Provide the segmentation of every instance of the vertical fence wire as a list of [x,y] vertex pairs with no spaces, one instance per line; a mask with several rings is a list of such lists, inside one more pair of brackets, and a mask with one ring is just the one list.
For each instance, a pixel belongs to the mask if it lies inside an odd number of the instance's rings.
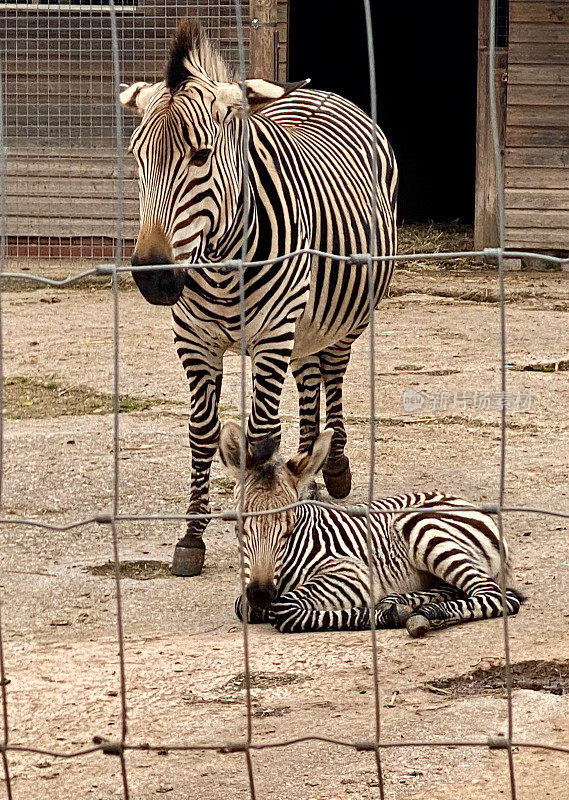
[[367,280],[369,311],[369,459],[368,500],[366,520],[366,539],[370,600],[370,637],[371,641],[375,735],[374,750],[380,800],[384,800],[384,781],[380,749],[381,725],[381,700],[375,610],[375,582],[371,517],[371,506],[374,496],[375,462],[376,458],[375,439],[376,412],[375,405],[375,272],[383,270],[385,266],[382,262],[371,261],[378,254],[377,229],[379,211],[377,202],[378,168],[377,101],[373,28],[370,0],[363,0],[365,20],[370,94],[371,128],[370,126],[371,164],[372,168],[370,206],[370,250],[366,265],[363,269],[367,269]]
[[[0,51],[0,514],[3,506],[4,446],[4,382],[3,359],[4,350],[2,301],[3,286],[2,275],[5,271],[6,251],[7,185],[7,170],[4,123],[4,107],[3,96],[4,92],[3,71],[3,53]],[[10,742],[7,688],[8,681],[6,673],[5,662],[3,632],[3,597],[0,591],[0,690],[2,706],[2,716],[3,726],[1,752],[4,776],[8,800],[12,800],[12,786],[7,751]]]
[[241,257],[238,266],[240,334],[240,414],[241,436],[240,459],[240,483],[238,519],[240,574],[243,623],[243,646],[245,675],[246,737],[245,756],[251,800],[255,800],[256,794],[251,748],[253,734],[248,620],[249,612],[246,588],[244,548],[244,507],[246,468],[246,356],[247,352],[246,329],[246,307],[244,263],[247,257],[250,208],[249,179],[249,108],[245,82],[246,74],[243,22],[243,12],[241,0],[233,0],[238,39],[238,73],[241,89],[241,139],[239,146],[242,170],[243,235],[241,245]]
[[[505,543],[503,510],[505,495],[507,432],[506,390],[507,386],[506,369],[506,356],[507,340],[504,262],[505,242],[505,214],[503,168],[503,158],[500,145],[496,96],[498,89],[496,85],[496,0],[489,0],[489,40],[488,45],[489,73],[489,97],[492,143],[496,184],[499,241],[497,254],[499,293],[499,354],[501,395],[500,412],[500,455],[497,520],[500,539],[500,572],[499,579],[503,608],[507,608],[506,584],[507,580],[506,547]],[[505,612],[502,616],[505,663],[504,669],[507,698],[507,748],[508,768],[511,800],[517,800],[514,760],[512,749],[512,741],[514,732],[513,715],[512,674],[508,616]]]
[[119,753],[124,799],[128,800],[130,796],[125,755],[125,747],[127,735],[127,699],[122,594],[118,535],[116,518],[119,512],[120,496],[120,474],[119,470],[120,442],[119,414],[120,408],[120,376],[119,372],[120,356],[119,326],[120,322],[119,291],[119,279],[117,268],[121,266],[122,254],[124,194],[124,153],[122,129],[122,110],[119,97],[121,80],[119,62],[119,48],[115,4],[114,0],[109,0],[109,15],[111,31],[111,52],[113,68],[114,104],[117,166],[117,204],[115,258],[112,276],[113,350],[113,496],[112,519],[110,527],[112,539],[116,601],[118,646],[119,650],[120,701],[121,713],[121,736]]

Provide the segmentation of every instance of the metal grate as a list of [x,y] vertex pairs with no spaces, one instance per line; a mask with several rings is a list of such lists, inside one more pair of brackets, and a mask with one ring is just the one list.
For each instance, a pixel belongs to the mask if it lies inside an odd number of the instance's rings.
[[[112,257],[114,245],[110,235],[117,210],[114,95],[109,0],[71,0],[61,4],[50,0],[18,0],[0,4],[0,27],[8,182],[7,213],[7,247],[11,263],[48,273],[58,259]],[[238,44],[232,0],[123,0],[115,5],[120,75],[123,82],[161,79],[171,36],[178,19],[187,15],[199,18],[228,62],[238,65]],[[124,210],[126,248],[130,247],[137,230],[138,198],[133,163],[127,163]],[[136,122],[129,113],[123,120],[123,138],[126,144]],[[29,258],[41,258],[41,264],[28,264]],[[244,41],[246,61],[248,56],[248,41]],[[248,21],[247,3],[242,13]]]
[[[466,740],[436,738],[418,741],[388,741],[381,737],[378,696],[377,651],[374,629],[370,632],[373,649],[373,688],[375,695],[375,734],[366,741],[299,734],[297,738],[253,740],[249,672],[249,643],[246,623],[243,628],[247,719],[239,742],[225,742],[217,739],[204,743],[193,741],[191,729],[183,741],[143,743],[130,740],[127,727],[128,695],[126,681],[118,545],[117,521],[129,519],[188,519],[190,515],[179,516],[163,514],[134,516],[121,513],[119,501],[119,311],[118,274],[129,269],[121,265],[120,248],[114,261],[90,270],[90,274],[104,274],[112,277],[113,291],[110,300],[113,313],[113,386],[114,398],[113,449],[114,459],[112,512],[104,515],[89,511],[86,519],[79,518],[67,525],[53,524],[40,519],[29,520],[6,517],[1,522],[8,526],[31,526],[56,531],[82,527],[95,522],[108,528],[115,563],[118,658],[120,667],[117,681],[121,703],[121,729],[114,742],[96,735],[93,747],[75,750],[69,741],[59,750],[41,750],[32,745],[20,746],[11,740],[8,711],[11,701],[0,630],[0,695],[4,726],[1,752],[7,796],[12,797],[10,755],[15,752],[34,753],[55,758],[75,759],[92,752],[120,758],[124,798],[128,800],[130,793],[126,754],[132,751],[214,751],[223,759],[229,754],[242,753],[246,764],[251,798],[255,797],[255,784],[251,754],[259,750],[289,747],[300,742],[326,742],[358,752],[373,752],[376,758],[378,797],[384,797],[381,757],[388,749],[423,747],[441,748],[472,747],[503,750],[512,800],[517,797],[513,751],[517,748],[540,749],[568,755],[569,747],[521,738],[514,731],[508,623],[508,617],[503,618],[503,641],[508,710],[508,723],[505,735],[487,738],[472,737]],[[506,394],[506,325],[504,279],[504,260],[522,255],[504,250],[504,206],[500,151],[495,96],[490,93],[490,112],[495,160],[500,239],[499,248],[484,251],[380,257],[370,253],[330,257],[359,265],[376,260],[410,261],[418,258],[445,259],[479,256],[497,260],[500,303],[500,335],[496,343],[500,366],[502,395]],[[569,513],[550,509],[507,507],[504,503],[506,453],[506,403],[501,405],[499,450],[500,454],[499,487],[495,505],[481,508],[484,512],[496,514],[501,529],[503,514],[518,511],[569,518]],[[369,496],[373,497],[374,456],[374,415],[375,365],[373,357],[373,306],[372,302],[370,332],[370,473]],[[119,213],[113,224],[120,241],[122,185],[122,149],[121,117],[117,114],[117,146],[115,154],[119,194],[117,198]],[[364,0],[368,36],[372,113],[375,118],[374,66],[370,0]],[[109,24],[115,92],[120,78],[118,36],[119,27],[114,25],[114,13]],[[241,354],[241,414],[244,421],[246,405],[245,375],[245,331],[242,327]],[[489,53],[490,86],[494,86],[495,42],[494,16],[492,17]],[[44,277],[30,274],[28,282],[55,286],[68,284],[83,276],[77,272],[65,282],[51,281]],[[242,527],[243,509],[229,515],[225,512],[194,516],[220,517],[236,520]],[[243,286],[245,265],[241,259],[225,264],[230,269],[236,270]],[[568,264],[569,260],[535,255],[546,263]],[[0,313],[0,388],[2,384],[2,317]],[[243,75],[245,64],[245,47],[240,39],[240,70]],[[2,131],[0,131],[0,178],[4,170]],[[2,418],[0,414],[0,461],[4,446]],[[4,271],[4,236],[2,231],[0,271]],[[501,585],[505,593],[505,565],[502,558]],[[188,269],[202,269],[203,264],[186,265]],[[273,261],[290,259],[291,254],[284,254]],[[370,298],[374,297],[370,269]],[[151,268],[174,269],[174,264]],[[370,558],[370,584],[374,580]],[[241,314],[244,319],[244,302],[242,293]],[[240,7],[237,3],[239,32],[240,28]],[[490,9],[494,12],[494,1],[490,0]],[[242,146],[247,147],[246,134]],[[273,511],[256,512],[267,515]],[[4,277],[22,277],[12,274]]]

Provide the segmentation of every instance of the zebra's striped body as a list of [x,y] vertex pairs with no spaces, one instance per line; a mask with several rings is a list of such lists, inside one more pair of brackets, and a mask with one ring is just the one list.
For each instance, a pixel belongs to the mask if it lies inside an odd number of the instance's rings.
[[[250,622],[269,622],[282,632],[358,630],[370,628],[370,605],[375,606],[375,623],[378,628],[406,626],[412,635],[422,635],[428,628],[502,615],[502,592],[497,582],[500,574],[500,540],[498,528],[490,516],[479,511],[461,498],[436,492],[399,495],[373,502],[371,510],[388,512],[371,516],[371,534],[374,593],[371,597],[365,507],[361,507],[363,515],[355,516],[342,509],[303,504],[297,510],[294,529],[287,542],[276,596],[269,609],[250,609]],[[507,589],[507,614],[515,614],[519,610],[520,598],[515,591]],[[241,617],[241,600],[236,601],[236,613]],[[454,506],[457,510],[437,511]],[[507,550],[504,544],[504,557],[507,562]]]
[[[192,455],[192,480],[189,513],[208,512],[209,474],[220,430],[217,412],[225,351],[241,347],[239,272],[219,269],[219,262],[243,257],[262,264],[244,270],[245,342],[252,362],[253,394],[247,434],[249,444],[269,437],[280,440],[279,402],[286,371],[291,363],[300,395],[301,448],[308,449],[318,435],[320,384],[325,383],[327,424],[335,433],[324,475],[329,490],[335,497],[347,496],[351,484],[342,411],[342,383],[353,342],[369,324],[368,264],[352,265],[304,253],[273,264],[271,259],[308,248],[344,255],[371,252],[388,256],[396,252],[396,209],[397,169],[393,153],[383,134],[359,108],[337,95],[255,80],[245,82],[249,107],[248,119],[241,118],[242,87],[232,80],[199,28],[187,21],[178,29],[165,81],[156,85],[134,84],[121,94],[122,103],[143,112],[142,123],[132,136],[131,147],[139,163],[141,229],[133,259],[133,266],[188,261],[204,263],[204,269],[137,272],[134,280],[149,301],[173,305],[175,342],[191,387],[190,440]],[[391,278],[393,262],[380,262],[373,265],[374,302],[378,304]],[[192,520],[178,548],[203,548],[204,520]],[[244,125],[248,134],[247,169],[243,157]]]

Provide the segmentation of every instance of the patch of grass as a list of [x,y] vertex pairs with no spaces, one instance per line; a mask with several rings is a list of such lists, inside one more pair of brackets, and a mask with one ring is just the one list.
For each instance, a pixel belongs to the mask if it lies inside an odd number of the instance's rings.
[[[136,580],[147,580],[161,578],[173,578],[169,563],[153,560],[139,560],[137,561],[122,561],[119,565],[120,578],[128,578]],[[103,564],[86,567],[85,572],[95,576],[115,578],[115,564],[111,560]]]
[[[67,386],[53,379],[42,379],[26,376],[5,378],[4,385],[4,416],[13,419],[33,419],[86,414],[108,414],[114,411],[113,395],[96,392],[86,387],[75,386]],[[158,398],[136,398],[126,394],[119,396],[119,411],[125,413],[145,410],[168,401]]]

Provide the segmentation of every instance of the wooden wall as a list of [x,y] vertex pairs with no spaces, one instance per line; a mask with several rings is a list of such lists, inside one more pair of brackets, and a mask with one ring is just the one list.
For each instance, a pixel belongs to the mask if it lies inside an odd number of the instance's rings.
[[506,243],[509,248],[569,250],[569,0],[510,0],[510,28],[509,33],[505,168],[506,206]]
[[[103,237],[112,236],[115,228],[117,183],[111,33],[108,7],[43,8],[21,4],[16,8],[0,8],[0,45],[3,63],[8,182],[7,193],[9,247],[12,254],[32,255],[36,253],[65,256],[79,252],[88,257],[101,258]],[[120,0],[116,0],[121,80],[126,83],[141,79],[151,81],[161,78],[171,37],[179,17],[196,15],[209,30],[211,38],[230,62],[238,64],[238,47],[233,0],[138,0],[136,7],[120,9]],[[124,236],[131,241],[136,235],[138,224],[137,189],[133,159],[127,154],[125,160],[126,171]],[[287,32],[287,0],[278,0],[278,69],[280,79],[286,80]],[[249,3],[243,3],[244,31],[247,65],[249,61]],[[125,146],[137,120],[129,113],[123,114]],[[83,238],[84,250],[76,243]]]

